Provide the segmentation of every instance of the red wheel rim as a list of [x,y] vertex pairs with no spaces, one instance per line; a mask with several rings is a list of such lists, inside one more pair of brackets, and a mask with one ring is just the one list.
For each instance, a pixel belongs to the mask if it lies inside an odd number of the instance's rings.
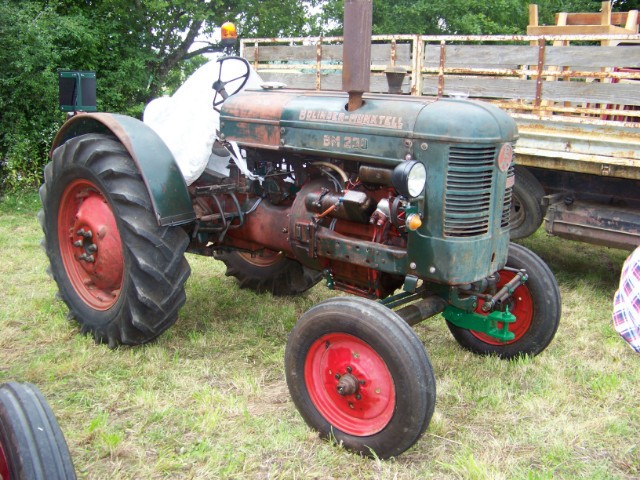
[[276,251],[265,249],[260,254],[256,255],[252,255],[251,253],[243,252],[239,252],[239,255],[247,262],[255,266],[260,267],[267,267],[276,264],[281,261],[284,257],[282,253]]
[[5,480],[9,480],[9,474],[8,463],[1,443],[0,445],[0,479]]
[[105,311],[115,304],[119,297],[123,282],[124,260],[122,245],[114,214],[107,200],[97,186],[84,178],[72,182],[65,189],[60,202],[58,217],[58,237],[62,261],[71,284],[77,293],[87,305],[96,310]]
[[[320,413],[331,425],[348,434],[358,436],[369,436],[381,431],[387,426],[394,413],[396,402],[396,394],[392,376],[385,362],[371,346],[354,336],[343,333],[331,333],[323,336],[314,342],[308,352],[305,362],[305,378],[306,386],[312,401]],[[337,389],[341,385],[348,385],[341,395]]]
[[[469,331],[478,339],[488,344],[497,346],[510,344],[516,342],[522,338],[530,328],[534,312],[533,300],[529,289],[526,283],[515,289],[509,304],[509,311],[516,317],[516,321],[509,325],[509,331],[515,335],[513,340],[506,342],[500,341],[483,333],[473,331]],[[515,277],[515,273],[504,270],[499,271],[500,279],[498,283],[498,289]],[[484,301],[479,299],[476,313],[487,314],[480,309]],[[497,328],[502,328],[503,324],[499,322]]]

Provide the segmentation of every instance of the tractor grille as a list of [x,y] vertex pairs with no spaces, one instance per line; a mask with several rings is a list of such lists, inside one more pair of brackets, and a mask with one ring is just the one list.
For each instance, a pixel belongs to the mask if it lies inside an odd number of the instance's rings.
[[512,163],[509,168],[507,175],[507,180],[506,184],[509,185],[505,190],[504,202],[503,207],[501,222],[501,228],[508,228],[509,226],[511,209],[512,195],[515,173],[514,168],[514,164]]
[[456,146],[450,147],[445,196],[444,227],[444,235],[448,237],[469,237],[482,235],[488,232],[490,219],[492,183],[494,174],[496,146]]

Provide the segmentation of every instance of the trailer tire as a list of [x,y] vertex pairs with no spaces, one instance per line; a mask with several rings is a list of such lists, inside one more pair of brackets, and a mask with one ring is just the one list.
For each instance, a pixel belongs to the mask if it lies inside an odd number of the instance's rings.
[[303,314],[290,333],[285,352],[285,370],[288,387],[296,407],[307,424],[318,431],[322,437],[331,439],[351,450],[367,456],[386,458],[398,455],[410,447],[420,438],[430,422],[435,407],[436,389],[432,367],[424,347],[410,326],[394,312],[379,303],[360,298],[338,297],[319,303]]
[[542,223],[545,212],[542,206],[542,200],[545,194],[544,188],[532,173],[525,168],[520,166],[515,166],[515,183],[513,189],[510,222],[511,226],[510,237],[513,240],[527,237],[536,232]]
[[97,343],[107,342],[111,348],[121,344],[135,345],[149,342],[176,322],[179,308],[185,303],[184,285],[191,271],[184,255],[189,240],[184,230],[179,227],[158,226],[147,189],[131,156],[120,142],[113,137],[100,134],[87,134],[69,140],[53,152],[52,160],[45,168],[45,181],[39,191],[43,208],[38,217],[45,235],[43,244],[50,261],[50,271],[59,288],[61,298],[69,308],[70,317],[77,319],[83,333],[91,333]]
[[316,285],[322,278],[322,273],[306,267],[294,260],[287,258],[281,253],[268,250],[264,250],[261,254],[253,256],[249,253],[234,251],[222,251],[216,254],[216,258],[224,262],[227,268],[226,275],[234,277],[238,280],[240,288],[246,288],[261,293],[268,292],[277,296],[296,295],[304,292]]
[[9,382],[0,386],[0,480],[68,480],[76,478],[75,472],[70,454],[62,432],[51,409],[37,387],[28,383]]
[[[496,355],[501,358],[508,359],[525,355],[535,356],[543,351],[551,342],[557,330],[561,314],[561,301],[559,288],[556,279],[547,265],[535,254],[523,246],[511,243],[506,266],[518,269],[526,269],[528,276],[526,283],[516,288],[509,303],[509,311],[516,316],[516,321],[509,325],[509,330],[515,334],[515,338],[508,342],[502,342],[483,333],[461,328],[447,321],[447,326],[456,340],[463,348],[480,355]],[[499,288],[514,277],[514,273],[506,270],[501,270]],[[482,299],[475,312],[481,313]]]

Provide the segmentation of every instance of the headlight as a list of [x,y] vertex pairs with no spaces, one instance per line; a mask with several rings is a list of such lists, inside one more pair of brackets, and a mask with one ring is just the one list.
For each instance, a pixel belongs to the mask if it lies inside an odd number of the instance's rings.
[[415,198],[420,196],[424,191],[426,180],[426,170],[423,164],[417,161],[408,161],[400,164],[393,170],[392,177],[392,183],[395,189],[402,195],[408,198]]

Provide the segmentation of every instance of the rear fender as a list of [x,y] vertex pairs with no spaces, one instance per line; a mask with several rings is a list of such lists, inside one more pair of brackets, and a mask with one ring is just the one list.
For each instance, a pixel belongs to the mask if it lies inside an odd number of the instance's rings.
[[55,137],[51,150],[50,156],[56,148],[72,138],[89,133],[101,133],[114,135],[128,151],[139,170],[150,197],[155,215],[160,226],[187,224],[195,219],[195,215],[185,181],[171,152],[159,136],[151,128],[135,118],[122,115],[103,113],[82,113],[73,117],[64,124]]

